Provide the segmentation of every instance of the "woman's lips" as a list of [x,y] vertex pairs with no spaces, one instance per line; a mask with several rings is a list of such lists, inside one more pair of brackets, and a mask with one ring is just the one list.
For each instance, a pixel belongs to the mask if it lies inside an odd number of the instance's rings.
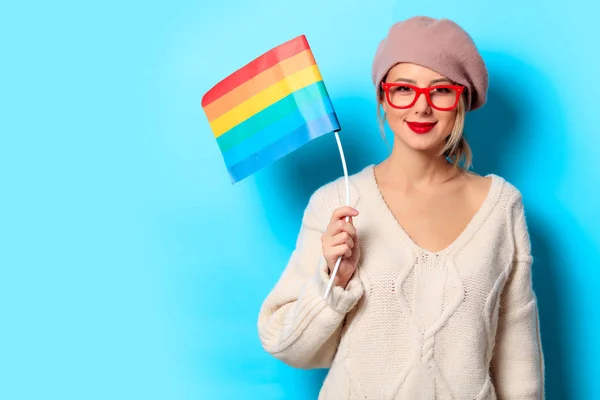
[[429,123],[415,122],[406,121],[407,124],[411,130],[418,134],[423,134],[428,132],[431,131],[436,124],[437,122],[433,123]]

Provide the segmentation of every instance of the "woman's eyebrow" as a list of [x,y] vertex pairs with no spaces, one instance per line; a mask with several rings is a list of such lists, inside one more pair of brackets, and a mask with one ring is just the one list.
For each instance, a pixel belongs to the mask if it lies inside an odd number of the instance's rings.
[[431,81],[430,84],[432,84],[442,82],[448,82],[452,83],[454,82],[447,78],[439,78],[441,79],[436,79]]
[[397,78],[397,79],[393,81],[396,82],[402,81],[411,83],[416,84],[417,82],[413,80],[405,78]]
[[[430,82],[430,85],[433,84],[441,82],[446,82],[453,83],[453,81],[447,78],[438,78],[440,79],[435,79]],[[400,78],[395,79],[394,82],[399,82],[401,81],[415,84],[418,83],[414,80],[409,79],[400,77]]]

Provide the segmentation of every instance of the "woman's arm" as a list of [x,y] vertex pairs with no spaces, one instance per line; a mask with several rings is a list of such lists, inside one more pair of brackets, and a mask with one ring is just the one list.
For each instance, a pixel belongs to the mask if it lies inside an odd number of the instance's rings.
[[328,268],[323,256],[321,240],[329,218],[324,187],[313,194],[305,211],[296,246],[284,271],[276,285],[264,302],[259,313],[258,326],[259,336],[264,349],[287,364],[300,368],[329,368],[336,352],[341,334],[342,322],[347,312],[353,308],[363,294],[363,287],[356,273],[345,288],[337,286],[333,287],[327,300],[322,299],[329,279]]
[[525,217],[521,194],[517,192],[509,208],[509,218],[515,250],[513,261],[506,285],[501,296],[498,325],[494,350],[491,362],[490,371],[499,400],[524,399],[544,399],[544,361],[540,335],[537,300],[532,285],[532,261],[530,239]]

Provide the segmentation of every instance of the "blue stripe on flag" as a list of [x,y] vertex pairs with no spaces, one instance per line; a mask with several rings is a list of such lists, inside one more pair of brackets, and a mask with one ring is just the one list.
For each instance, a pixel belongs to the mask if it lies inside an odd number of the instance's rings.
[[319,118],[307,122],[298,128],[277,141],[261,149],[261,150],[232,166],[228,167],[229,173],[233,183],[238,182],[269,164],[276,161],[281,158],[299,148],[311,140],[326,134],[340,129],[339,122],[335,113],[330,113]]
[[232,148],[222,153],[227,167],[232,166],[257,153],[262,149],[278,141],[292,132],[306,124],[306,121],[316,120],[321,117],[334,112],[330,99],[327,97],[321,97],[310,103],[304,104],[294,112],[280,119],[251,136]]

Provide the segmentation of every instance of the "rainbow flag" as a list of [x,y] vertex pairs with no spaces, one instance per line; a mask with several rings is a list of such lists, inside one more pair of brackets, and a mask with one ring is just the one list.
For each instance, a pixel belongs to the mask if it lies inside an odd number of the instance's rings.
[[292,152],[313,139],[341,128],[312,53],[305,36],[301,35],[268,51],[233,73],[210,89],[202,98],[202,107],[208,119],[233,183],[238,182],[267,165]]

